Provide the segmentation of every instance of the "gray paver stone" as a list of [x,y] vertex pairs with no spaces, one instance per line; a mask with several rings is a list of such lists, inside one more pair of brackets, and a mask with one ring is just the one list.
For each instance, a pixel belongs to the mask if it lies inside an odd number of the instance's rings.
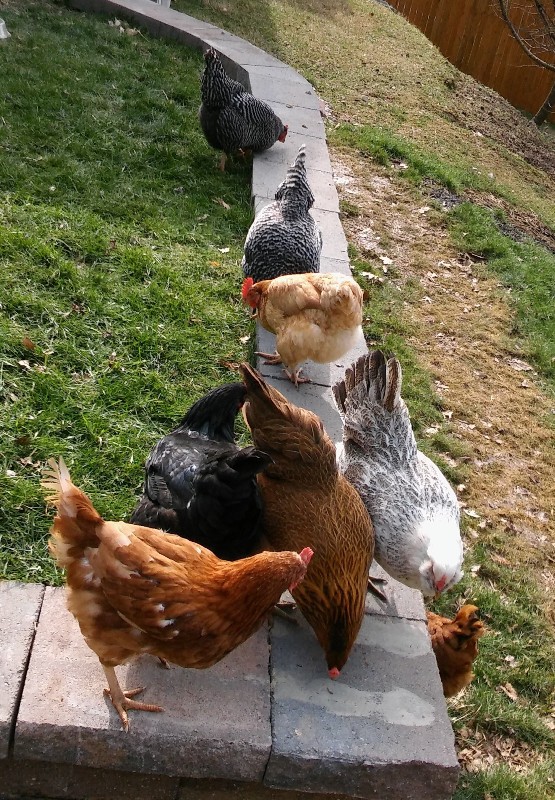
[[316,792],[341,791],[357,797],[387,796],[388,800],[445,800],[454,789],[458,771],[453,745],[453,736],[426,627],[423,622],[367,614],[357,641],[339,679],[333,683],[327,676],[325,659],[313,633],[297,611],[300,624],[297,628],[276,618],[271,633],[271,653],[273,700],[273,748],[264,781],[267,786]]
[[25,584],[15,581],[0,581],[0,742],[0,760],[7,757],[19,699],[26,668],[44,593],[44,586],[36,584]]
[[162,669],[156,659],[146,655],[127,666],[116,668],[123,688],[148,687],[140,698],[164,706],[164,713],[130,712],[131,730],[126,735],[108,698],[103,697],[105,677],[97,657],[85,644],[76,622],[65,608],[65,590],[48,588],[46,592],[17,722],[14,753],[16,757],[148,773],[161,773],[172,776],[227,778],[258,781],[262,779],[271,744],[267,629],[262,629],[220,663],[208,670]]

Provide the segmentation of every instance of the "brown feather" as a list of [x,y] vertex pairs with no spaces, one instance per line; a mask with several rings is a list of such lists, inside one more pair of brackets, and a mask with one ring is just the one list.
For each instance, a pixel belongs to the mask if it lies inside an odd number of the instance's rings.
[[472,665],[478,653],[478,640],[484,633],[484,627],[477,615],[478,607],[468,604],[463,606],[453,620],[443,617],[432,612],[427,613],[428,628],[437,662],[444,693],[447,698],[456,694],[471,682],[474,676],[472,672]]

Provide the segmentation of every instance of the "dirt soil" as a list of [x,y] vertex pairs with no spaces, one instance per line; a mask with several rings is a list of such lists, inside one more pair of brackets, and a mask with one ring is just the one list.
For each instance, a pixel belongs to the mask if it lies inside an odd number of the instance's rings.
[[454,83],[454,103],[457,110],[449,112],[449,118],[461,126],[486,136],[499,143],[532,165],[555,177],[555,133],[552,127],[544,126],[540,129],[525,117],[517,112],[514,107],[496,93],[460,72]]
[[[415,333],[410,340],[422,365],[432,373],[436,390],[443,400],[447,429],[469,447],[471,455],[463,457],[469,467],[469,478],[458,492],[467,520],[467,546],[471,546],[490,528],[507,532],[507,547],[492,556],[507,564],[527,564],[544,591],[547,613],[555,627],[555,451],[552,431],[546,421],[555,414],[555,400],[542,390],[541,380],[508,337],[512,315],[507,291],[469,254],[456,251],[450,241],[443,212],[431,207],[425,195],[393,178],[374,163],[350,159],[348,153],[336,149],[331,153],[339,196],[360,209],[360,216],[344,215],[343,222],[348,238],[369,261],[375,259],[376,273],[400,286],[409,282],[419,285],[421,292],[406,291],[405,313]],[[382,257],[393,260],[384,276]]]

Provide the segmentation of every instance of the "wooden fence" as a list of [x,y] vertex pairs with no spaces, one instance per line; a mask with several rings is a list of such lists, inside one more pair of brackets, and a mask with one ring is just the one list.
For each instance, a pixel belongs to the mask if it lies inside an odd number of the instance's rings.
[[[407,20],[419,28],[438,48],[447,59],[460,69],[496,91],[516,107],[535,114],[548,95],[555,78],[555,73],[537,65],[526,55],[512,36],[499,13],[492,5],[490,0],[388,0]],[[521,27],[528,26],[537,13],[530,1],[530,10],[524,12]],[[555,124],[555,110],[548,119]]]

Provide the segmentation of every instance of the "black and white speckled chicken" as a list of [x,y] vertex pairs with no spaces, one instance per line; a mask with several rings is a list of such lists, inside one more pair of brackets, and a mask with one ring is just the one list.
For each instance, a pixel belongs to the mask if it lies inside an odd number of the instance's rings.
[[273,279],[283,275],[318,272],[322,247],[322,233],[309,212],[314,202],[314,198],[307,179],[305,163],[306,156],[305,145],[301,145],[294,163],[288,170],[285,178],[277,189],[274,202],[265,207],[257,216],[253,222],[246,237],[242,266],[245,277],[252,277],[255,283],[262,280]]
[[165,530],[182,536],[208,548],[220,558],[232,560],[248,556],[256,550],[261,537],[262,503],[256,476],[272,459],[252,446],[239,449],[234,440],[234,420],[244,401],[246,391],[243,384],[231,383],[211,390],[192,406],[178,427],[155,445],[146,462],[143,493],[130,519],[132,523]]
[[205,68],[202,76],[201,87],[202,102],[199,113],[201,126],[208,143],[214,148],[224,151],[220,163],[220,169],[224,171],[227,154],[249,150],[256,152],[263,151],[270,148],[277,140],[284,142],[287,134],[288,126],[284,124],[268,105],[251,94],[239,83],[228,76],[215,50],[211,48],[204,54]]

